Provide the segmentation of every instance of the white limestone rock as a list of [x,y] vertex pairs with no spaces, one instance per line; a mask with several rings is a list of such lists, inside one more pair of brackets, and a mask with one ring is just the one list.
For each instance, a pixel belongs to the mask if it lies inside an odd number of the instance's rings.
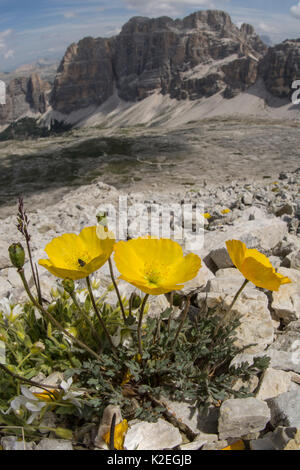
[[179,430],[171,424],[161,418],[155,423],[151,423],[143,421],[137,421],[129,422],[129,429],[125,437],[124,448],[128,450],[164,450],[173,449],[182,444],[182,437]]
[[224,401],[220,408],[219,429],[219,439],[234,438],[238,438],[250,433],[253,433],[261,431],[265,428],[270,419],[271,415],[268,406],[264,401],[253,398],[245,398],[241,399],[231,399]]
[[287,324],[300,318],[300,272],[299,270],[284,268],[280,268],[280,273],[285,276],[289,277],[293,283],[283,285],[280,287],[278,292],[272,292],[272,307],[276,319],[282,319],[285,324]]
[[291,375],[287,372],[270,368],[268,368],[265,372],[263,376],[259,390],[256,396],[257,399],[266,400],[270,398],[273,398],[281,394],[286,392],[290,390],[291,384]]

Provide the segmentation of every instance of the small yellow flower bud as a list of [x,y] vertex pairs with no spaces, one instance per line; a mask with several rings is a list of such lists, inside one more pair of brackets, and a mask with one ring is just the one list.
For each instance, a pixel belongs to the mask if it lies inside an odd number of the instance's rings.
[[25,261],[25,252],[22,245],[19,243],[13,243],[9,248],[9,254],[12,265],[20,270],[24,265]]

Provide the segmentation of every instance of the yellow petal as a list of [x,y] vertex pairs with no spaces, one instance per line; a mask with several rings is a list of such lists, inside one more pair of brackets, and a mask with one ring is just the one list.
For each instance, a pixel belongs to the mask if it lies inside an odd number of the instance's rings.
[[[100,253],[109,251],[111,248],[111,253],[115,242],[114,236],[113,238],[107,237],[101,240],[97,235],[97,229],[96,225],[91,227],[87,227],[83,229],[79,235],[80,239],[93,258],[95,255],[99,255]],[[112,235],[112,232],[109,233]]]
[[114,246],[115,252],[115,260],[117,267],[121,274],[121,278],[138,288],[145,293],[154,295],[158,295],[181,289],[184,283],[194,278],[201,266],[201,260],[197,255],[191,254],[184,257],[182,249],[180,245],[172,240],[167,239],[139,238],[125,242],[119,242]]
[[290,279],[279,274],[275,272],[275,271],[270,262],[270,266],[263,263],[256,257],[256,258],[247,257],[244,261],[241,271],[245,278],[250,281],[258,287],[267,289],[271,291],[278,291],[279,287],[283,284],[290,283]]
[[270,267],[274,269],[269,259],[262,253],[255,249],[247,249],[245,255],[244,261],[248,258],[252,258],[259,262],[261,264],[266,267]]
[[60,393],[58,392],[60,391],[53,389],[55,390],[45,391],[41,393],[34,393],[35,396],[42,401],[49,402],[51,402],[59,398]]
[[112,238],[108,238],[101,240],[97,237],[96,226],[84,228],[79,235],[73,234],[65,234],[52,240],[46,247],[45,250],[49,257],[49,260],[40,260],[39,264],[47,269],[56,276],[62,278],[69,278],[75,280],[84,278],[100,268],[108,259],[112,252],[115,240]]
[[242,242],[238,240],[230,240],[226,242],[226,246],[230,257],[233,263],[236,267],[239,271],[244,260],[247,249],[246,245]]
[[[185,286],[183,285],[164,285],[158,286],[147,284],[138,284],[140,283],[134,281],[130,281],[130,283],[139,289],[143,292],[147,294],[154,295],[160,295],[164,294],[169,293],[175,290],[180,290]],[[128,283],[129,281],[122,276],[119,278],[126,280]]]
[[169,275],[167,281],[174,281],[175,284],[188,282],[196,276],[201,267],[201,261],[200,257],[192,253],[182,258],[178,264],[174,266],[174,268],[170,270]]
[[38,261],[38,264],[46,268],[50,273],[59,278],[65,279],[68,278],[75,280],[83,279],[89,275],[86,271],[80,270],[77,271],[73,269],[71,270],[66,269],[57,267],[52,264],[49,260],[43,259]]
[[70,258],[70,248],[74,252],[80,252],[81,254],[84,249],[80,241],[79,237],[75,234],[68,233],[61,236],[54,238],[51,242],[46,245],[45,250],[50,260],[53,264],[63,268],[68,266],[68,262]]
[[114,245],[114,258],[118,271],[123,274],[126,278],[131,279],[135,279],[140,278],[141,281],[143,277],[142,269],[144,265],[143,261],[136,253],[134,244],[130,241],[127,242],[121,241]]
[[245,445],[243,441],[241,440],[239,440],[227,447],[222,449],[224,451],[232,450],[233,451],[240,451],[245,450]]
[[121,385],[121,386],[125,385],[130,382],[131,378],[133,377],[130,373],[129,368],[124,375]]
[[[125,436],[127,432],[128,428],[128,424],[126,419],[125,418],[122,422],[115,426],[114,439],[114,448],[117,450],[124,450],[124,444]],[[108,446],[110,442],[110,431],[103,436],[103,440],[105,441]]]

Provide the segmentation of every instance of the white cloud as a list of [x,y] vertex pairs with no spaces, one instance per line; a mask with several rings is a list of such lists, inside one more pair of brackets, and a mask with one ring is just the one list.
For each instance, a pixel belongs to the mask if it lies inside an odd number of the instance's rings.
[[77,16],[75,12],[73,11],[68,11],[70,12],[66,12],[62,15],[66,18],[69,19],[75,18]]
[[13,49],[9,49],[8,51],[4,53],[4,58],[6,59],[10,59],[14,57],[14,51]]
[[12,33],[12,30],[10,29],[8,29],[1,32],[0,33],[0,50],[2,50],[6,48],[6,43],[5,39]]
[[14,57],[14,50],[8,46],[7,41],[7,37],[8,39],[12,32],[12,30],[11,29],[7,29],[1,32],[0,33],[0,55],[6,59],[6,60],[11,59]]
[[244,22],[249,23],[254,26],[257,33],[263,35],[267,34],[275,45],[289,38],[299,38],[299,20],[288,12],[287,13],[267,12],[263,10],[251,8],[234,7],[228,12],[231,13],[233,22],[236,24],[240,22]]
[[125,4],[128,8],[139,12],[143,14],[152,16],[157,15],[177,15],[181,13],[188,8],[192,8],[196,11],[198,9],[203,8],[215,8],[215,2],[211,0],[123,0]]
[[276,28],[271,24],[267,24],[264,22],[260,22],[257,27],[260,32],[265,33],[274,33],[276,32]]
[[298,4],[291,7],[290,11],[293,16],[300,19],[300,2],[298,2]]

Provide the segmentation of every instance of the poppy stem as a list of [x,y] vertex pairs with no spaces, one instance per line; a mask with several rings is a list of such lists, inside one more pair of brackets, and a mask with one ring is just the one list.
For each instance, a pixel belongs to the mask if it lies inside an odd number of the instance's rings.
[[74,342],[78,344],[82,349],[84,349],[92,355],[98,360],[102,361],[101,357],[81,341],[72,335],[65,329],[63,327],[43,306],[39,304],[33,296],[28,285],[23,269],[19,269],[18,272],[20,276],[26,292],[29,298],[34,305],[42,314],[45,317],[53,324],[62,332],[67,336]]
[[168,320],[168,333],[170,333],[171,326],[171,322],[173,317],[174,309],[173,303],[174,299],[174,291],[173,290],[170,294],[170,297],[169,302],[171,311]]
[[30,243],[31,237],[28,231],[28,226],[30,222],[27,215],[24,205],[23,197],[19,197],[18,214],[18,223],[17,227],[18,229],[25,239],[32,273],[33,278],[37,293],[38,299],[40,304],[42,304],[42,296],[40,286],[38,271],[36,264],[34,267],[33,261]]
[[183,327],[189,311],[190,306],[191,298],[192,297],[188,296],[186,302],[185,308],[183,314],[182,319],[178,328],[176,334],[173,344],[172,349],[174,349],[180,333]]
[[233,299],[232,303],[231,303],[229,308],[223,318],[223,319],[217,327],[215,331],[215,337],[219,331],[219,330],[223,324],[225,324],[228,319],[233,308],[240,295],[248,283],[249,282],[246,278],[245,281],[237,292]]
[[7,367],[4,364],[0,363],[0,369],[1,369],[12,377],[21,382],[41,389],[51,393],[52,390],[55,389],[62,390],[59,386],[42,384],[26,378],[20,375],[13,372]]
[[86,280],[89,293],[90,297],[95,313],[106,336],[109,342],[111,347],[114,352],[117,352],[116,348],[113,343],[110,335],[100,314],[96,304],[94,296],[92,290],[89,277],[87,277]]
[[70,294],[70,295],[74,304],[82,316],[87,322],[89,325],[91,329],[91,331],[95,338],[97,339],[101,346],[102,341],[99,334],[98,333],[95,329],[91,320],[88,315],[85,311],[79,304],[76,298],[76,294],[74,292]]
[[138,337],[138,343],[139,353],[142,359],[143,350],[142,349],[142,342],[141,338],[142,328],[142,322],[145,308],[147,301],[149,297],[149,294],[146,294],[144,297],[140,310],[139,320],[138,325],[138,331],[137,329]]
[[124,322],[125,325],[126,323],[126,318],[125,311],[121,296],[117,284],[115,280],[111,258],[108,259],[108,260],[111,278],[117,295],[120,306],[121,309]]

